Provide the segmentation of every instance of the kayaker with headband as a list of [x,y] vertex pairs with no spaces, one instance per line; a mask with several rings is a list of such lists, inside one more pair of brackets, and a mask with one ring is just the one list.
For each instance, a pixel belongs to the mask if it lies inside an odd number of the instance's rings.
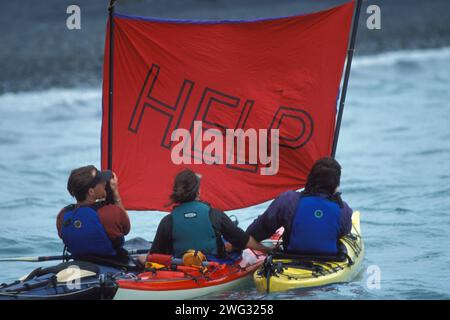
[[201,176],[186,168],[175,177],[172,194],[170,196],[171,201],[168,206],[175,205],[171,213],[163,218],[159,225],[149,253],[169,254],[179,258],[190,249],[201,251],[210,260],[230,258],[230,252],[241,252],[244,248],[249,248],[263,252],[268,252],[270,248],[265,247],[238,227],[223,211],[211,207],[208,203],[200,201],[200,188]]
[[[111,170],[99,171],[93,164],[72,170],[67,183],[67,188],[70,194],[77,200],[77,204],[72,204],[62,209],[57,217],[57,227],[59,236],[67,247],[68,251],[76,258],[88,256],[109,257],[116,257],[127,256],[122,247],[124,243],[124,236],[130,232],[130,220],[120,198],[117,176]],[[108,182],[111,194],[106,192]]]
[[317,161],[313,166],[308,176],[305,188],[303,192],[288,191],[283,193],[271,203],[267,210],[260,216],[247,228],[247,232],[258,241],[268,238],[280,227],[284,227],[283,240],[284,252],[298,254],[329,255],[338,255],[338,242],[339,238],[350,233],[352,226],[352,209],[341,198],[340,194],[337,190],[340,184],[341,167],[335,159],[326,157]]

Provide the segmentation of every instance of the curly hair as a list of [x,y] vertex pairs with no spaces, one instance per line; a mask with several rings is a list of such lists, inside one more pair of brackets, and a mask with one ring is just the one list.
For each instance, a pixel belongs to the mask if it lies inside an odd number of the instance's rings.
[[341,171],[341,167],[339,163],[334,159],[329,157],[325,157],[316,161],[308,175],[306,184],[304,192],[309,194],[326,193],[332,195],[340,184]]

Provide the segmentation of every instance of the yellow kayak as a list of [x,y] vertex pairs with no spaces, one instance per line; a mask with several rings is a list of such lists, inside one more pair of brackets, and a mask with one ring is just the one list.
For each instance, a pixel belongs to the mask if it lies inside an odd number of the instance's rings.
[[268,257],[265,262],[254,274],[254,280],[256,287],[259,292],[279,292],[293,289],[302,288],[317,287],[337,283],[348,282],[354,279],[358,275],[361,270],[364,256],[364,245],[361,237],[360,220],[360,211],[355,211],[352,216],[352,229],[350,234],[340,239],[342,253],[334,257],[309,256],[293,255],[278,253]]

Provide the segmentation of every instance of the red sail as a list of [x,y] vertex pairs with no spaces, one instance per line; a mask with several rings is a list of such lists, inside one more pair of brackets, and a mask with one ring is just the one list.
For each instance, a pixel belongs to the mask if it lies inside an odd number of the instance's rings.
[[[309,170],[315,160],[331,153],[336,113],[336,105],[349,37],[354,4],[351,2],[332,9],[308,15],[253,21],[196,22],[190,21],[164,21],[114,14],[112,137],[111,150],[108,150],[109,80],[109,52],[110,34],[106,39],[104,66],[102,143],[102,168],[108,167],[108,151],[112,152],[112,168],[119,177],[121,194],[126,208],[137,210],[167,210],[173,177],[186,166],[202,174],[201,199],[223,210],[242,208],[269,200],[285,190],[303,188]],[[209,144],[202,135],[194,137],[199,122],[193,121],[201,121],[201,130],[216,129],[225,136],[228,129],[257,130],[279,130],[278,159],[278,169],[275,174],[263,175],[262,168],[270,166],[259,159],[255,162],[246,154],[246,164],[228,162],[209,164],[204,147]],[[191,163],[174,164],[172,151],[180,144],[171,135],[178,128],[192,134],[190,152],[184,155]],[[225,137],[222,146],[227,147]]]

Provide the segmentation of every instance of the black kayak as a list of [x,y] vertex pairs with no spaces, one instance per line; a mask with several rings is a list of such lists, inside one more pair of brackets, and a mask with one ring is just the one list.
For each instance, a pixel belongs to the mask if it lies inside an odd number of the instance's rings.
[[[129,257],[119,259],[115,259],[96,257],[86,257],[81,260],[73,260],[60,263],[54,266],[44,268],[40,267],[34,270],[26,276],[9,284],[4,283],[0,285],[0,300],[85,300],[112,299],[116,293],[117,287],[115,279],[123,277],[130,277],[142,271],[142,267],[133,258]],[[131,244],[138,244],[142,248],[143,241],[136,242],[132,239]],[[145,247],[149,248],[149,242],[145,242]],[[127,245],[129,250],[130,241],[125,244]]]
[[28,275],[21,279],[9,284],[0,284],[0,300],[37,300],[41,299],[50,300],[85,300],[112,299],[116,293],[117,287],[115,279],[123,277],[129,277],[139,273],[142,268],[130,258],[128,262],[118,261],[101,258],[93,258],[88,261],[77,260],[65,262],[46,268],[38,268],[34,270]]
[[[113,276],[118,273],[123,272],[119,269],[115,268],[82,261],[70,261],[46,268],[40,268],[36,269],[23,279],[14,282],[10,284],[0,284],[0,300],[6,300],[55,299],[59,300],[82,299],[112,299],[116,290],[116,286],[113,280]],[[75,279],[78,270],[80,270],[80,274],[85,274],[82,278]],[[69,275],[65,280],[59,275],[65,275]]]

